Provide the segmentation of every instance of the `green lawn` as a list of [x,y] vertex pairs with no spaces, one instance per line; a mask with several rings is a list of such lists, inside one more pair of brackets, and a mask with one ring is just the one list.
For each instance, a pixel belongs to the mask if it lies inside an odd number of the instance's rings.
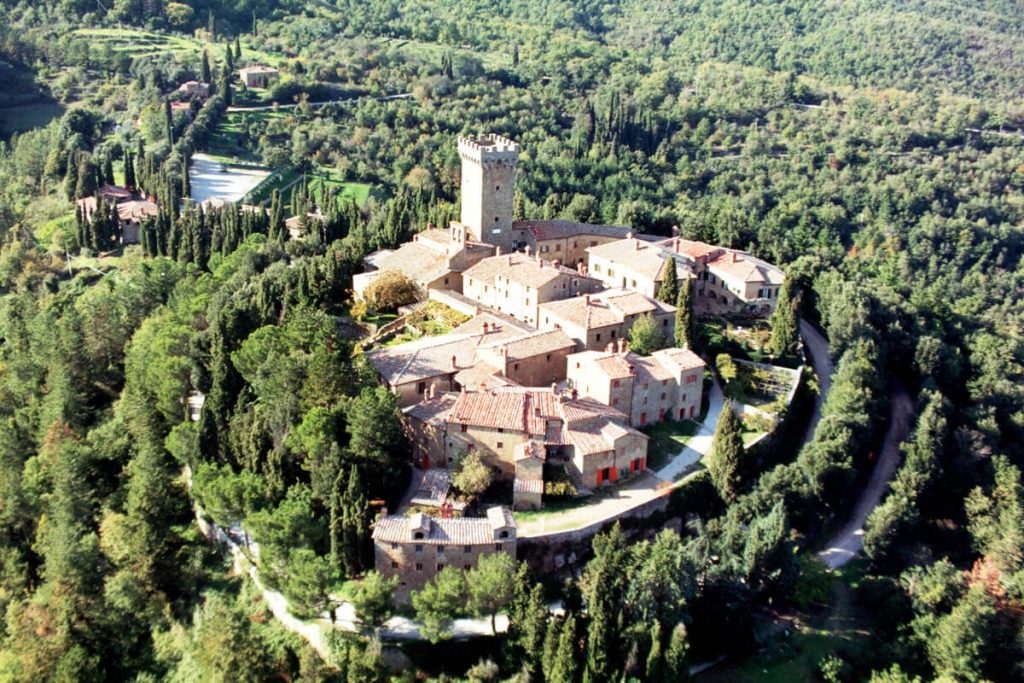
[[66,109],[57,102],[40,102],[31,104],[4,108],[0,108],[0,134],[7,135],[17,132],[21,132],[45,126],[52,120],[60,117]]
[[[321,188],[334,189],[335,195],[342,199],[354,199],[358,205],[364,205],[372,191],[372,185],[365,183],[349,182],[341,180],[334,170],[323,167],[317,167],[314,171],[307,173],[306,178],[315,199],[319,201],[322,193]],[[258,204],[269,200],[273,191],[277,189],[285,192],[287,197],[287,189],[302,179],[302,174],[293,168],[280,169],[258,186],[246,197],[245,203]]]
[[698,431],[700,427],[697,423],[689,420],[681,421],[666,420],[654,425],[646,426],[641,429],[650,439],[648,445],[647,468],[657,471],[668,463],[671,458],[678,454],[681,450]]

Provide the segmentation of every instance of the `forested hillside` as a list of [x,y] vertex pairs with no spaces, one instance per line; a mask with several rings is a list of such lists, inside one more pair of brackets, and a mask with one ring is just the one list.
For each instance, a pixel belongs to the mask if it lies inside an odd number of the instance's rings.
[[[376,319],[351,300],[352,276],[374,249],[396,247],[429,224],[446,225],[459,200],[458,135],[494,131],[522,144],[515,216],[613,223],[750,250],[786,269],[802,315],[825,329],[837,367],[821,421],[810,445],[785,444],[766,462],[738,464],[727,486],[701,475],[672,499],[671,513],[686,523],[637,544],[617,532],[599,538],[580,577],[542,583],[520,571],[504,600],[512,626],[502,646],[479,646],[489,661],[473,668],[440,645],[400,673],[474,680],[682,680],[688,663],[727,657],[724,680],[744,680],[743,658],[759,656],[755,615],[857,613],[857,643],[798,635],[811,666],[797,674],[829,681],[1021,680],[1024,591],[1024,262],[1023,17],[1018,3],[728,1],[488,2],[358,0],[33,2],[0,0],[0,76],[0,119],[25,123],[0,143],[0,581],[0,680],[389,680],[373,634],[336,640],[331,666],[271,617],[253,587],[195,529],[193,503],[258,546],[261,576],[307,617],[323,612],[335,593],[372,603],[364,577],[371,517],[404,490],[408,455],[393,396],[381,388],[359,352]],[[826,574],[812,553],[844,518],[873,464],[897,386],[914,395],[917,418],[885,501],[868,520],[864,560],[840,578]],[[261,210],[183,208],[190,155],[203,151],[267,165],[295,183],[267,193]],[[111,180],[136,185],[159,200],[160,214],[143,224],[141,245],[119,248],[112,213],[85,221],[74,202]],[[423,607],[440,639],[450,618],[474,603],[460,578]],[[261,95],[240,87],[232,68],[266,60],[282,67],[284,79]],[[169,105],[180,82],[208,76],[219,92],[187,114]],[[54,120],[30,107],[42,94],[65,111]],[[291,240],[284,219],[296,215],[305,235]],[[374,189],[358,201],[341,190],[357,185]],[[202,394],[206,401],[194,422],[187,403]],[[547,613],[551,600],[563,600],[565,615]]]

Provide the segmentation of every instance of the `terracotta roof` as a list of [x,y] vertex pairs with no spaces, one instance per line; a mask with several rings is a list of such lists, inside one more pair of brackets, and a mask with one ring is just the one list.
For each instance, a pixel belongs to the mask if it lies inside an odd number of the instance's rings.
[[403,410],[403,415],[428,423],[440,424],[445,422],[449,411],[456,401],[456,395],[452,393],[442,393],[433,398],[428,398],[421,402],[408,407]]
[[562,330],[552,330],[535,332],[526,336],[497,343],[485,348],[498,349],[506,349],[508,361],[514,361],[575,347],[575,341],[570,338]]
[[484,390],[497,387],[515,385],[513,381],[503,376],[501,370],[485,362],[481,362],[457,372],[454,377],[459,386],[464,387],[469,390]]
[[567,276],[580,279],[586,278],[576,270],[562,266],[556,266],[551,262],[519,253],[513,253],[484,258],[464,272],[464,277],[491,283],[499,277],[527,286],[540,287],[558,278]]
[[147,200],[132,200],[120,203],[116,207],[120,220],[135,223],[141,223],[145,218],[157,216],[159,212],[157,206],[154,202]]
[[[495,540],[495,530],[507,527],[516,528],[511,516],[503,507],[493,517],[491,512],[497,508],[491,508],[488,512],[488,516],[483,518],[433,518],[422,514],[410,516],[391,516],[378,520],[374,528],[372,536],[375,541],[386,543],[413,543],[429,545],[472,545],[493,544]],[[425,536],[421,539],[413,539],[414,529],[422,529]]]
[[727,277],[745,282],[750,282],[772,284],[782,284],[784,277],[783,271],[775,266],[754,257],[747,253],[736,251],[728,251],[708,262],[707,268],[716,274],[726,273]]
[[674,367],[681,370],[694,369],[698,368],[703,369],[706,364],[698,355],[689,349],[679,348],[668,348],[653,352],[652,356],[667,367]]
[[[477,354],[480,347],[512,338],[521,337],[524,333],[521,324],[511,325],[493,314],[481,314],[446,335],[427,337],[397,346],[381,348],[367,353],[366,358],[377,370],[389,385],[396,386],[452,373],[472,366],[479,362]],[[482,322],[489,322],[489,330],[487,334],[482,333]],[[451,367],[454,356],[455,368]]]
[[537,390],[517,391],[492,390],[483,392],[463,392],[450,412],[448,419],[450,423],[495,429],[501,429],[540,436],[545,433],[548,418],[558,418],[554,408],[555,400],[550,391]]
[[586,329],[596,329],[624,322],[628,316],[634,316],[647,313],[658,314],[669,314],[675,312],[675,307],[631,290],[616,289],[592,295],[586,295],[558,301],[547,302],[540,305],[540,312],[550,314]]
[[447,270],[447,257],[445,253],[420,242],[407,242],[391,253],[378,257],[374,256],[373,264],[380,270],[397,270],[410,279],[419,283],[429,282],[437,278],[432,275],[440,271]]
[[526,479],[522,477],[515,477],[513,481],[513,493],[531,493],[535,494],[540,493],[542,494],[544,490],[544,479]]
[[239,74],[246,74],[265,73],[270,74],[279,73],[279,69],[264,65],[250,65],[252,66],[245,67],[239,70]]
[[629,238],[588,248],[587,251],[589,255],[603,258],[628,269],[647,279],[659,282],[664,264],[665,257],[662,248],[652,243],[635,238]]
[[607,452],[615,449],[615,441],[623,436],[634,435],[647,439],[647,436],[629,426],[625,422],[608,418],[603,418],[598,420],[579,425],[572,426],[568,431],[568,438],[579,455],[588,455]]
[[531,234],[535,240],[542,240],[559,239],[582,235],[587,236],[592,235],[597,236],[625,238],[629,231],[628,227],[589,224],[557,219],[555,220],[536,220],[518,221],[513,223],[513,230],[522,230]]
[[483,333],[483,325],[486,323],[490,332],[501,332],[510,333],[515,330],[525,334],[534,332],[533,327],[509,315],[497,311],[489,310],[478,314],[464,323],[453,329],[453,333],[478,334]]
[[671,238],[657,242],[658,246],[670,251],[687,256],[694,260],[698,260],[721,253],[724,249],[723,247],[712,245],[699,241],[688,240],[676,238]]

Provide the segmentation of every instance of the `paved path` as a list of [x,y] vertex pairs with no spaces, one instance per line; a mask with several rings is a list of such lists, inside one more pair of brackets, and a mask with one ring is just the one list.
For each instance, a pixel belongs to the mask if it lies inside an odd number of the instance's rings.
[[710,451],[714,433],[722,410],[724,406],[724,395],[716,379],[713,379],[709,397],[709,407],[708,412],[698,431],[669,463],[656,472],[657,477],[664,481],[673,481]]
[[863,526],[868,516],[880,502],[899,463],[899,447],[909,432],[915,409],[914,402],[902,384],[895,382],[891,397],[890,420],[879,456],[866,486],[860,494],[849,519],[839,532],[817,556],[832,570],[844,565],[863,549]]
[[819,391],[803,443],[808,444],[813,438],[814,432],[820,418],[823,406],[831,388],[834,365],[827,340],[815,326],[801,318],[799,325],[806,353],[808,354],[818,379]]

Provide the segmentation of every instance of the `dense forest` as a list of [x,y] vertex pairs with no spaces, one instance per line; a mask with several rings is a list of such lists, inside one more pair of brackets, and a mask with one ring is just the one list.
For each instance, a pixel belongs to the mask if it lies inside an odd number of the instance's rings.
[[[0,1],[0,104],[58,103],[65,112],[0,140],[0,608],[0,677],[4,680],[413,680],[413,669],[393,664],[372,632],[389,588],[369,579],[351,594],[368,626],[366,636],[336,639],[330,665],[270,616],[258,593],[197,530],[192,505],[258,541],[261,577],[306,616],[322,613],[336,592],[368,570],[367,532],[374,512],[403,490],[408,455],[393,396],[381,388],[358,350],[365,330],[352,308],[351,281],[365,255],[453,217],[459,194],[458,134],[496,131],[523,145],[515,202],[516,216],[606,222],[666,236],[676,224],[684,236],[749,250],[784,267],[803,315],[826,331],[837,367],[821,422],[807,447],[779,448],[771,462],[744,463],[694,479],[672,499],[671,513],[687,523],[634,542],[620,528],[598,537],[579,577],[540,582],[523,568],[491,566],[470,579],[445,571],[413,607],[437,641],[466,610],[508,612],[511,630],[500,646],[484,645],[480,663],[421,656],[422,677],[440,680],[685,680],[689,664],[756,653],[755,613],[831,609],[835,582],[812,554],[845,515],[870,469],[895,391],[909,391],[916,405],[914,425],[884,502],[870,517],[850,593],[867,633],[858,645],[832,644],[812,674],[826,681],[1024,680],[1024,306],[1023,20],[1016,3],[729,1],[505,2],[297,0]],[[187,159],[213,143],[230,115],[252,160],[311,174],[320,168],[379,189],[361,204],[309,181],[267,198],[264,210],[178,208],[188,190]],[[160,215],[142,225],[142,245],[113,251],[118,229],[110,214],[76,215],[75,200],[127,174],[161,203]],[[228,112],[232,64],[248,54],[279,56],[289,76],[271,95],[295,108],[266,119]],[[95,45],[76,29],[114,27],[209,40],[203,55]],[[188,117],[171,111],[167,96],[183,80],[208,76],[220,91]],[[312,214],[304,238],[290,240],[285,218]],[[310,105],[340,95],[370,95],[350,104]],[[187,400],[201,393],[206,403],[194,422]]]

